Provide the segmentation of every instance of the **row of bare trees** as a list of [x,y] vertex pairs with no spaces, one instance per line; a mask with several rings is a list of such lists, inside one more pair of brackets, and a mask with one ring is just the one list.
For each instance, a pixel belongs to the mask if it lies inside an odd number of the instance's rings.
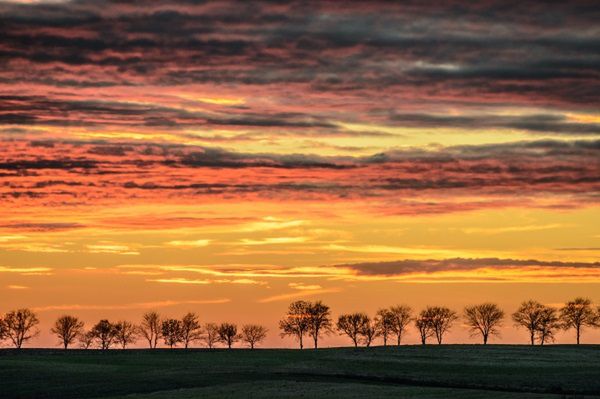
[[[280,322],[281,335],[295,337],[303,349],[303,337],[308,336],[313,339],[314,348],[318,348],[318,341],[322,336],[336,332],[348,336],[356,347],[363,345],[369,347],[375,339],[381,337],[385,346],[391,338],[396,338],[396,342],[399,346],[411,323],[416,327],[422,344],[426,344],[429,338],[435,338],[438,344],[442,344],[445,335],[460,318],[457,312],[442,306],[428,306],[415,316],[409,306],[401,305],[379,310],[373,319],[361,312],[340,315],[334,324],[329,307],[321,302],[296,301],[291,303],[285,316]],[[510,316],[516,327],[527,329],[532,346],[537,342],[541,345],[553,341],[558,330],[575,330],[577,344],[580,343],[581,332],[587,327],[600,327],[600,307],[595,309],[591,300],[584,298],[577,298],[558,309],[530,300],[525,302]],[[506,316],[504,311],[497,305],[490,302],[464,307],[462,321],[472,336],[480,336],[485,345],[492,336],[499,336],[501,327],[504,323]]]
[[[191,312],[184,315],[181,319],[167,318],[162,318],[160,314],[152,311],[144,314],[141,321],[138,325],[126,320],[114,322],[104,319],[99,321],[87,331],[83,321],[74,316],[64,315],[56,320],[50,331],[59,339],[61,346],[65,349],[78,343],[81,348],[88,349],[94,347],[102,349],[109,349],[116,346],[124,349],[141,339],[145,340],[150,348],[155,349],[161,340],[170,348],[181,345],[187,349],[193,342],[202,341],[211,349],[220,343],[230,348],[237,342],[243,342],[253,349],[267,337],[267,329],[261,325],[253,324],[242,325],[240,332],[236,324],[230,323],[211,323],[201,324],[197,315]],[[7,339],[17,348],[21,348],[23,344],[40,334],[37,328],[39,321],[35,313],[28,309],[20,309],[10,312],[0,319],[0,340]]]
[[[189,312],[180,319],[164,318],[156,312],[151,311],[144,314],[139,325],[125,320],[114,322],[103,319],[86,331],[83,321],[74,316],[65,315],[58,318],[51,329],[65,349],[78,343],[80,347],[87,349],[93,347],[108,349],[116,346],[124,349],[140,340],[145,340],[150,348],[155,349],[160,341],[170,348],[180,345],[187,349],[192,343],[200,341],[211,349],[220,343],[230,348],[236,343],[241,341],[253,349],[265,339],[268,331],[264,326],[256,324],[244,324],[239,331],[237,325],[232,323],[201,323],[197,314]],[[377,338],[382,338],[384,346],[393,339],[400,345],[410,326],[414,324],[423,345],[432,337],[441,345],[444,337],[461,317],[454,311],[444,306],[428,306],[415,315],[409,306],[400,305],[378,310],[374,319],[362,312],[342,314],[334,322],[329,306],[320,301],[295,301],[290,304],[284,318],[279,321],[281,336],[292,336],[298,341],[300,349],[304,348],[304,337],[311,337],[315,349],[323,336],[337,332],[350,338],[355,347],[362,345],[369,347]],[[515,325],[528,331],[531,345],[552,342],[558,330],[574,330],[579,345],[582,331],[586,328],[600,327],[600,308],[595,308],[591,300],[584,298],[576,298],[558,309],[530,300],[525,302],[510,316]],[[464,307],[461,320],[472,336],[480,336],[485,345],[492,336],[498,336],[506,317],[505,312],[492,302]],[[39,334],[37,314],[28,309],[10,311],[0,319],[0,340],[9,340],[17,349]]]

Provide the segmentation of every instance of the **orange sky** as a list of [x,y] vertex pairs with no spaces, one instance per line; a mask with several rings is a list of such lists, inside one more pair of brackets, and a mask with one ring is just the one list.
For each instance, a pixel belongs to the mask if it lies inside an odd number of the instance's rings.
[[[521,301],[531,298],[555,306],[582,294],[600,304],[600,179],[600,108],[597,63],[598,55],[589,50],[598,36],[597,20],[584,3],[510,11],[493,1],[456,7],[358,2],[342,10],[331,1],[300,8],[296,2],[242,4],[227,0],[198,5],[167,0],[150,7],[78,0],[62,2],[0,2],[3,66],[0,75],[0,313],[25,305],[39,312],[42,334],[31,345],[52,346],[58,343],[47,331],[55,318],[65,313],[81,316],[88,327],[100,318],[137,320],[150,308],[172,317],[194,310],[205,321],[261,322],[270,329],[267,346],[291,346],[294,342],[278,338],[277,323],[290,301],[322,299],[337,314],[352,311],[374,312],[381,307],[404,303],[418,310],[428,305],[446,305],[458,311],[468,304],[494,300],[510,314]],[[527,342],[527,334],[506,321],[501,342]],[[447,342],[474,342],[457,323]],[[585,333],[584,342],[600,342],[599,331]],[[343,337],[329,337],[324,345],[348,344]],[[558,342],[572,342],[571,333],[558,336]],[[407,342],[418,342],[414,331]]]

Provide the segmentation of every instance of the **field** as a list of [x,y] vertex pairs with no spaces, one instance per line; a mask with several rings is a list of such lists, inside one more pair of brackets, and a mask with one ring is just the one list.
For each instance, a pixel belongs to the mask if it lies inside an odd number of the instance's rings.
[[265,349],[261,350],[150,350],[69,351],[38,349],[0,350],[0,398],[52,398],[171,399],[248,397],[253,398],[381,398],[585,398],[600,397],[600,346],[557,346],[535,347],[499,345],[481,346],[469,345],[417,346],[304,350]]

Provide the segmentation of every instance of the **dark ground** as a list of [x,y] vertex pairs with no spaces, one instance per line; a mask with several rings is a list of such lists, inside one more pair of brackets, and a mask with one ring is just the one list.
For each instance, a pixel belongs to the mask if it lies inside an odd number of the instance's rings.
[[600,345],[569,346],[557,345],[538,347],[499,345],[427,345],[378,348],[342,348],[298,351],[278,349],[251,350],[112,350],[104,352],[95,350],[52,350],[48,349],[0,350],[0,398],[146,398],[165,399],[238,397],[243,398],[378,398],[383,397],[408,398],[600,398]]

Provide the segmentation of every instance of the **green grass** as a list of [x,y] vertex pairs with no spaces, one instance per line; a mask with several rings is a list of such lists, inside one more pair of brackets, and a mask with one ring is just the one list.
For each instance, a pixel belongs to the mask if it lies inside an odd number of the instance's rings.
[[34,349],[24,350],[0,350],[0,398],[86,398],[139,399],[144,398],[165,399],[242,397],[259,398],[386,398],[567,398],[600,397],[600,346],[561,346],[531,347],[523,346],[430,345],[364,349],[345,348],[312,350],[185,350],[69,351]]

